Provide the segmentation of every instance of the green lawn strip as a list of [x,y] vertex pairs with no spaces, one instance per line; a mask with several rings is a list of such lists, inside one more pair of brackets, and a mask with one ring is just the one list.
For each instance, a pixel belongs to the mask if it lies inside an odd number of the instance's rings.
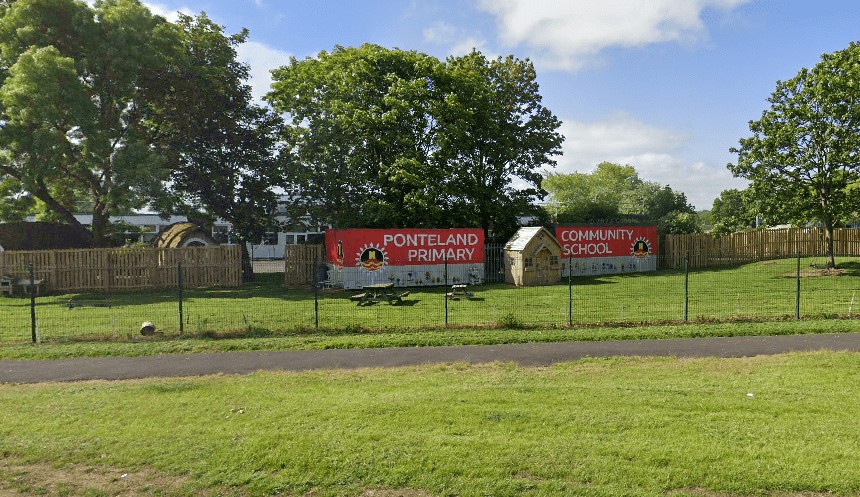
[[786,320],[763,322],[708,323],[679,325],[612,327],[608,326],[514,329],[476,328],[462,329],[447,328],[420,330],[413,329],[374,331],[358,330],[345,332],[331,331],[273,334],[252,332],[241,336],[211,334],[199,338],[195,335],[123,341],[66,341],[39,343],[7,343],[0,347],[0,359],[61,359],[77,357],[128,357],[186,353],[206,353],[277,350],[310,350],[434,346],[491,345],[521,343],[691,338],[744,336],[762,336],[858,332],[858,325],[854,320],[830,319],[826,320]]
[[384,370],[326,371],[307,373],[263,372],[245,376],[43,385],[0,386],[2,405],[11,407],[0,411],[0,452],[11,459],[51,463],[56,467],[78,464],[127,468],[152,467],[166,474],[189,476],[196,489],[235,487],[240,494],[357,495],[365,488],[424,489],[436,495],[664,495],[671,491],[696,489],[735,495],[818,492],[855,496],[860,489],[860,433],[855,429],[860,410],[860,354],[820,352],[736,359],[615,358],[586,360],[544,368],[522,368],[509,364],[470,366],[460,363]]
[[[349,297],[355,292],[320,292],[317,303],[311,290],[284,289],[280,280],[267,280],[234,289],[202,289],[184,291],[181,321],[176,292],[135,292],[110,295],[111,307],[68,307],[68,300],[79,295],[44,296],[36,299],[36,340],[50,342],[85,339],[96,340],[131,341],[140,337],[141,323],[151,321],[164,337],[202,337],[271,337],[291,343],[288,348],[365,347],[369,346],[478,343],[503,343],[525,335],[528,342],[555,335],[561,339],[589,339],[596,334],[602,337],[629,336],[625,326],[684,322],[684,293],[688,296],[686,312],[688,322],[784,319],[794,317],[797,307],[797,259],[787,259],[732,266],[697,269],[685,276],[682,270],[572,278],[571,283],[542,287],[517,288],[497,284],[474,287],[475,298],[445,300],[445,288],[416,288],[402,305],[357,306]],[[860,263],[855,259],[839,259],[839,275],[817,276],[810,266],[816,259],[802,259],[800,315],[805,318],[856,317],[860,303],[856,298],[860,283]],[[29,298],[0,298],[0,344],[25,343],[32,339]],[[537,332],[507,334],[479,329],[537,327],[550,328],[542,336]],[[593,332],[589,326],[620,326],[619,331]],[[476,329],[469,333],[444,332],[446,317],[450,329]],[[576,327],[569,331],[554,331],[572,324]],[[171,347],[186,350],[190,345],[183,343]],[[688,336],[686,329],[678,336]]]

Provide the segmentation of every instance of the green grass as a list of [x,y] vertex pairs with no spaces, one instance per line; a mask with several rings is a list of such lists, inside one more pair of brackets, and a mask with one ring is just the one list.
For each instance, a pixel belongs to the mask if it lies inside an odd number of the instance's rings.
[[[797,291],[797,259],[786,259],[733,266],[695,270],[685,276],[683,270],[665,270],[649,273],[573,278],[572,283],[543,287],[515,288],[497,284],[475,287],[475,299],[445,300],[445,288],[410,288],[410,295],[402,305],[377,304],[358,308],[348,297],[357,292],[321,292],[316,303],[312,291],[284,289],[279,281],[268,279],[236,289],[185,290],[183,296],[181,320],[176,291],[120,293],[111,296],[113,307],[67,308],[67,300],[78,295],[47,296],[36,299],[37,340],[51,341],[82,337],[127,340],[138,336],[142,321],[152,321],[165,336],[205,336],[232,332],[252,336],[290,335],[318,329],[347,331],[420,329],[451,327],[543,327],[606,324],[659,324],[684,322],[686,294],[686,320],[702,322],[759,319],[779,319],[795,316]],[[840,275],[801,277],[800,316],[817,318],[856,315],[855,300],[860,284],[860,259],[838,259]],[[29,298],[0,298],[0,342],[22,342],[31,340],[32,333]],[[805,272],[816,259],[803,259],[800,265]]]
[[576,341],[589,341],[784,335],[835,333],[853,333],[858,331],[856,320],[830,319],[826,320],[788,320],[761,322],[704,323],[686,325],[557,327],[519,329],[491,328],[469,328],[362,330],[277,333],[208,334],[200,339],[194,335],[183,337],[158,337],[151,339],[120,341],[57,341],[34,344],[6,344],[0,347],[0,359],[61,359],[77,357],[127,357],[182,353],[205,353],[276,350],[303,350],[435,346],[482,345]]
[[860,491],[860,433],[855,428],[860,412],[860,355],[853,353],[807,353],[738,359],[615,358],[586,360],[544,368],[522,368],[509,364],[470,366],[460,363],[384,370],[324,371],[309,373],[262,372],[246,376],[0,387],[0,452],[4,461],[19,464],[47,462],[58,468],[80,465],[121,468],[130,473],[147,468],[189,479],[183,494],[283,495],[359,495],[364,489],[421,489],[434,495],[482,496],[531,495],[690,495],[716,491],[720,495],[788,495],[814,492],[855,495]]

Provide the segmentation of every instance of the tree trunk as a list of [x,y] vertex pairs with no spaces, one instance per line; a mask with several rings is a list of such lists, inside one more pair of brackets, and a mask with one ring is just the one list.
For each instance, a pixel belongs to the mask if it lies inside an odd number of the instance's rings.
[[240,240],[239,242],[241,250],[241,261],[243,282],[254,282],[254,273],[253,266],[248,249],[247,248],[247,244],[245,240]]
[[93,240],[97,247],[107,247],[110,241],[107,236],[107,228],[110,223],[109,212],[105,206],[97,201],[93,207],[92,217],[93,216],[91,228]]
[[825,247],[827,258],[827,263],[826,265],[828,269],[835,268],[834,245],[833,237],[834,227],[833,222],[828,220],[825,224]]

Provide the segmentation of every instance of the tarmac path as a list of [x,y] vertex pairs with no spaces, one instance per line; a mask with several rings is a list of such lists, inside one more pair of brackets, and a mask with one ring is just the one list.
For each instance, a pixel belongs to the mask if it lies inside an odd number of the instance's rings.
[[860,333],[839,334],[651,340],[517,344],[482,346],[419,347],[406,348],[311,350],[183,354],[140,357],[79,358],[56,360],[0,360],[0,383],[68,382],[90,380],[115,380],[224,374],[246,374],[262,370],[304,371],[319,369],[352,369],[372,367],[395,367],[435,363],[464,362],[475,364],[496,362],[514,362],[522,366],[546,366],[561,362],[575,361],[587,357],[637,356],[650,357],[747,357],[797,351],[860,351]]

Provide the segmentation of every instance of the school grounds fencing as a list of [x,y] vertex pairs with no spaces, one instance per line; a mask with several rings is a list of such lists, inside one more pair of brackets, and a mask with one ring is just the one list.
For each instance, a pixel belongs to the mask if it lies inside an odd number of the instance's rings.
[[[616,273],[591,276],[564,276],[559,284],[518,288],[498,281],[501,254],[498,250],[485,258],[485,283],[467,287],[465,292],[451,297],[453,281],[427,281],[405,288],[396,287],[397,293],[409,292],[391,304],[383,301],[360,302],[356,297],[364,291],[327,288],[317,271],[310,271],[311,284],[285,289],[283,274],[257,275],[257,280],[239,285],[198,286],[191,274],[202,271],[200,261],[160,261],[161,285],[135,290],[112,284],[92,289],[57,292],[54,288],[40,289],[27,281],[39,281],[39,275],[87,269],[110,275],[112,266],[70,268],[36,264],[0,266],[0,274],[16,274],[12,295],[0,295],[0,343],[16,343],[87,339],[120,340],[145,339],[149,336],[266,336],[314,332],[383,332],[387,330],[480,327],[557,327],[618,324],[635,325],[720,321],[819,318],[854,318],[860,308],[860,256],[838,255],[836,268],[826,268],[824,255],[803,255],[750,262],[744,258],[734,262],[723,255],[721,266],[693,267],[687,256],[677,268],[674,260],[660,260],[658,271]],[[575,260],[568,259],[561,261],[569,267]]]

